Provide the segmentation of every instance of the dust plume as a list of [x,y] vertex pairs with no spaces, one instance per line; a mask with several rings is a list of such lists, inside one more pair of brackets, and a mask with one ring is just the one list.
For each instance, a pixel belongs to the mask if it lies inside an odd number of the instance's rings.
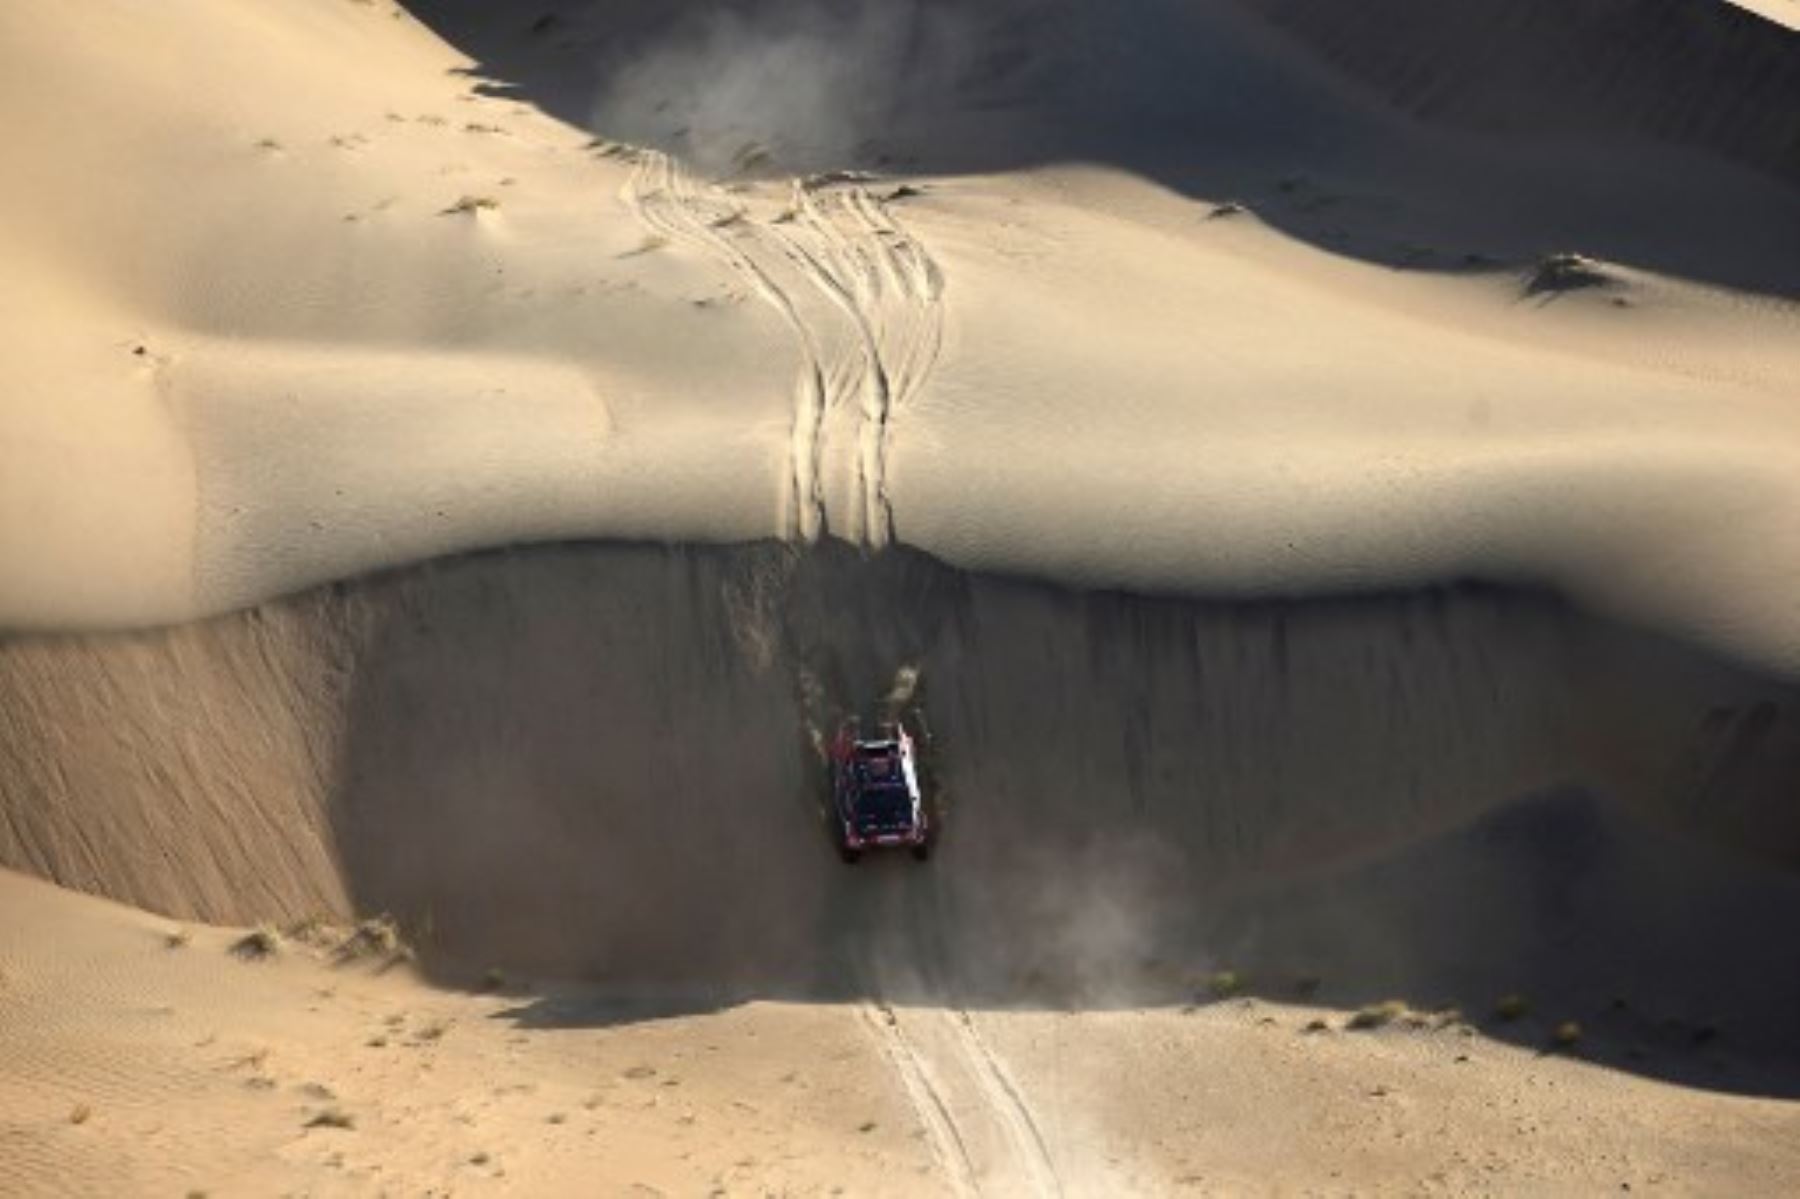
[[775,163],[790,170],[821,169],[880,159],[885,144],[953,92],[970,59],[972,20],[956,7],[919,0],[793,0],[787,3],[721,6],[687,14],[640,45],[619,46],[607,66],[593,126],[610,135],[675,151],[703,170],[717,174]]

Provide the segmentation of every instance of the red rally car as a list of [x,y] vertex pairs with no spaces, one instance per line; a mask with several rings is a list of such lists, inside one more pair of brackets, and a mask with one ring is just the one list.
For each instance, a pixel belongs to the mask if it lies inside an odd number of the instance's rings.
[[933,831],[921,785],[918,757],[914,740],[900,721],[883,722],[874,737],[864,737],[857,721],[844,721],[830,745],[829,755],[835,836],[842,858],[854,863],[865,848],[908,848],[919,861],[929,857]]

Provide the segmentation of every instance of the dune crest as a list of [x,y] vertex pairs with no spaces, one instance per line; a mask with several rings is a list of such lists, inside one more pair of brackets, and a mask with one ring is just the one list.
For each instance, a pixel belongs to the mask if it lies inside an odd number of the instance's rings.
[[[1550,585],[1582,601],[1786,670],[1800,659],[1800,631],[1780,584],[1796,546],[1793,309],[1718,283],[1780,288],[1800,255],[1775,123],[1731,116],[1787,78],[1776,29],[1724,9],[1695,20],[1753,82],[1708,77],[1704,114],[1659,110],[1640,141],[1612,139],[1638,95],[1699,51],[1614,60],[1604,79],[1546,86],[1523,65],[1538,102],[1571,114],[1555,144],[1529,141],[1555,114],[1511,105],[1513,73],[1442,72],[1418,95],[1397,86],[1440,53],[1451,13],[1407,25],[1376,54],[1334,15],[1300,3],[1262,14],[1147,2],[1117,33],[1139,60],[1127,88],[1089,13],[1063,28],[1003,2],[967,9],[954,53],[930,6],[916,37],[870,43],[942,81],[941,94],[867,147],[876,171],[805,178],[753,146],[735,178],[700,184],[664,148],[623,149],[555,118],[589,119],[606,53],[686,45],[682,11],[580,9],[544,31],[445,2],[394,15],[370,5],[237,16],[212,3],[157,24],[133,6],[22,6],[5,18],[22,155],[41,165],[9,199],[8,237],[77,302],[34,310],[33,354],[8,361],[8,436],[56,451],[9,479],[0,621],[15,627],[142,626],[243,607],[338,578],[489,545],[587,538],[717,543],[830,533],[874,547],[901,541],[964,567],[1138,591],[1254,595],[1375,591],[1466,577]],[[1497,36],[1532,45],[1588,19],[1510,13]],[[1599,286],[1543,288],[1544,262],[1581,250]],[[300,105],[311,71],[335,60],[359,63],[353,85]],[[141,40],[186,73],[140,61],[121,74],[97,47]],[[119,406],[143,426],[117,454],[87,430]],[[219,53],[184,59],[181,22],[205,26]],[[747,5],[744,38],[800,19]],[[100,99],[130,93],[118,120],[84,120]],[[116,182],[110,208],[80,182],[98,170]],[[236,97],[228,119],[193,99],[213,91]],[[114,347],[77,375],[73,345]],[[185,177],[148,168],[161,155],[195,165]],[[69,405],[49,378],[90,380]]]

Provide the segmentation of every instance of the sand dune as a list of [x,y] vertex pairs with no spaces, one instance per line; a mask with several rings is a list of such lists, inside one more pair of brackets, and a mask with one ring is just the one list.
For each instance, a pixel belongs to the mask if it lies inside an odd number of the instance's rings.
[[[0,231],[0,869],[0,1026],[0,1191],[332,1193],[484,1187],[541,1195],[574,1175],[622,1193],[1164,1194],[1273,1188],[1581,1192],[1627,1184],[1744,1193],[1791,1191],[1799,978],[1773,929],[1799,915],[1800,617],[1790,586],[1800,549],[1800,65],[1789,0],[1339,6],[1316,2],[558,3],[183,0],[173,5],[26,2],[0,10],[0,107],[10,134]],[[935,860],[839,865],[820,829],[817,735],[909,671],[921,677],[947,819]],[[388,913],[418,949],[417,966],[333,965],[324,949],[240,962],[227,927]],[[1347,1010],[1393,996],[1468,1009],[1353,1037]],[[1584,1026],[1571,1054],[1539,1057],[1563,1019]],[[1509,989],[1535,1001],[1519,1020],[1486,1015]],[[465,994],[498,970],[507,994]]]
[[[1236,606],[1077,593],[960,573],[901,550],[875,557],[769,548],[711,552],[571,547],[482,557],[160,634],[15,642],[0,655],[7,787],[0,858],[62,881],[177,915],[244,924],[327,909],[398,914],[447,973],[502,965],[630,985],[831,994],[874,989],[856,961],[883,929],[921,919],[932,940],[897,946],[897,965],[935,972],[938,985],[1009,994],[1027,977],[1109,978],[1152,956],[1200,969],[1214,950],[1194,914],[1250,880],[1297,877],[1383,858],[1498,806],[1558,790],[1587,789],[1665,826],[1791,865],[1800,853],[1791,685],[1643,633],[1605,626],[1544,597],[1476,590],[1368,600]],[[836,867],[817,812],[817,754],[806,738],[879,697],[902,666],[922,672],[950,812],[943,858],[894,895]]]
[[[705,1018],[642,1021],[612,1037],[528,1036],[519,1013],[533,1001],[516,993],[473,997],[428,989],[377,959],[343,962],[293,939],[271,960],[246,961],[231,953],[237,932],[182,926],[7,874],[0,877],[8,919],[0,930],[0,1035],[8,1051],[0,1087],[0,1181],[8,1194],[375,1193],[388,1188],[553,1194],[579,1177],[585,1186],[620,1194],[740,1188],[758,1178],[787,1182],[814,1194],[840,1184],[868,1194],[903,1195],[930,1168],[928,1157],[907,1135],[905,1100],[880,1086],[879,1060],[854,1023],[829,1010],[773,1005]],[[821,1056],[813,1065],[786,1060],[780,1046],[807,1043]],[[833,1152],[846,1137],[857,1151]]]
[[[1800,67],[1789,36],[1769,27],[1769,20],[1794,22],[1792,3],[1688,6],[1649,2],[1608,5],[1518,5],[1500,9],[1476,3],[1442,4],[1423,17],[1401,5],[1367,6],[1356,21],[1342,8],[1315,0],[1284,0],[1268,8],[1272,19],[1338,68],[1379,90],[1388,101],[1429,120],[1473,129],[1517,132],[1559,127],[1570,139],[1604,135],[1692,145],[1792,181],[1800,180]],[[1370,23],[1406,26],[1403,36],[1371,37]]]
[[[64,449],[57,470],[20,476],[13,511],[85,512],[83,527],[158,528],[137,558],[48,522],[8,519],[10,624],[142,623],[229,609],[338,577],[480,545],[586,536],[716,541],[829,531],[876,545],[892,534],[959,565],[1139,589],[1290,593],[1391,587],[1462,576],[1540,583],[1775,664],[1800,652],[1778,581],[1793,540],[1792,311],[1664,278],[1690,261],[1790,278],[1799,251],[1792,190],[1686,148],[1598,144],[1609,180],[1575,172],[1560,145],[1417,127],[1294,43],[1224,9],[1154,5],[1143,14],[1161,56],[1109,110],[1101,85],[1117,62],[1023,34],[1002,6],[970,27],[1059,80],[970,116],[966,135],[890,152],[967,171],[1003,165],[986,140],[1094,159],[1096,142],[1042,140],[1072,96],[1088,104],[1090,134],[1134,128],[1117,161],[1165,184],[1154,188],[1111,169],[945,179],[910,199],[852,181],[814,194],[821,220],[790,223],[786,181],[652,189],[666,216],[630,204],[635,156],[584,151],[582,135],[526,104],[548,64],[517,91],[471,82],[453,52],[412,21],[354,7],[306,16],[277,5],[259,22],[219,17],[219,53],[141,59],[130,114],[85,120],[86,106],[127,86],[89,46],[178,35],[139,10],[23,8],[6,19],[23,68],[8,81],[34,171],[7,227],[39,260],[120,306],[114,367],[92,387],[158,422],[163,502],[122,504],[76,406],[21,377],[7,419]],[[1532,294],[1532,257],[1569,248],[1628,255],[1577,292]],[[884,242],[897,233],[935,298],[912,314]],[[301,103],[314,64],[342,56],[367,68],[316,104]],[[1231,57],[1229,75],[1174,77],[1160,65],[1175,47]],[[483,26],[551,61],[587,52],[519,24]],[[1572,111],[1625,105],[1636,83],[1554,93]],[[1733,54],[1775,56],[1780,31],[1731,27]],[[1493,176],[1496,162],[1516,183],[1482,203],[1447,180]],[[74,307],[47,326],[38,357],[90,320]],[[1205,220],[1213,200],[1248,199],[1260,219]],[[123,169],[162,152],[197,166],[183,175]],[[126,176],[102,209],[83,179]],[[227,118],[193,98],[210,90],[236,97]],[[711,236],[665,245],[673,219]],[[1522,274],[1459,268],[1486,254]],[[1373,264],[1406,255],[1422,269],[1398,275]],[[1199,138],[1169,139],[1185,111]]]
[[[760,1003],[704,1015],[661,1011],[574,989],[477,996],[444,994],[366,962],[339,965],[298,943],[265,962],[233,958],[234,931],[193,928],[172,948],[170,922],[0,873],[0,961],[7,1068],[0,1075],[0,1185],[13,1194],[376,1193],[384,1187],[531,1194],[563,1189],[571,1178],[615,1193],[754,1192],[776,1185],[796,1194],[1018,1193],[1035,1180],[1068,1195],[1239,1192],[1271,1183],[1481,1190],[1499,1180],[1541,1190],[1677,1188],[1778,1190],[1794,1169],[1791,1103],[1652,1085],[1628,1087],[1606,1069],[1440,1030],[1350,1033],[1329,1010],[1255,1001],[1149,1013],[979,1012]],[[889,1081],[896,1051],[921,1072],[917,1102],[948,1122],[937,1126],[961,1173],[942,1169],[907,1089]],[[1027,1114],[1046,1139],[1044,1153],[1017,1144]],[[1658,1051],[1702,1065],[1718,1051]],[[1028,1106],[1004,1096],[994,1062]],[[1301,1031],[1323,1017],[1331,1031]]]
[[1800,28],[1800,12],[1796,11],[1792,0],[1733,0],[1737,7],[1757,15],[1777,24],[1791,29]]

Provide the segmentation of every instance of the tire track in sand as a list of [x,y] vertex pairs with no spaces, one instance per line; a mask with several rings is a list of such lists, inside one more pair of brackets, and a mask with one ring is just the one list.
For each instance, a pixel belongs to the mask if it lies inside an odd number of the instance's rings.
[[900,1080],[911,1107],[924,1130],[935,1161],[958,1196],[1031,1196],[1059,1199],[1063,1194],[1062,1180],[1028,1098],[980,1032],[975,1016],[963,1008],[896,1008],[880,998],[858,1006],[860,1015]]
[[888,1004],[859,1004],[858,1012],[901,1082],[911,1108],[924,1130],[934,1161],[948,1178],[953,1192],[961,1198],[980,1195],[973,1163],[959,1126],[928,1063],[922,1059],[899,1024],[897,1015]]
[[652,236],[697,247],[728,265],[761,299],[775,309],[793,334],[801,361],[794,392],[794,411],[789,452],[789,533],[809,543],[824,533],[825,509],[820,467],[821,432],[827,393],[823,352],[791,296],[773,275],[722,231],[745,219],[744,208],[718,189],[700,190],[669,156],[652,150],[634,151],[635,165],[622,190],[621,199]]
[[[666,154],[639,149],[622,198],[650,234],[700,249],[725,265],[778,313],[793,335],[801,363],[795,390],[791,455],[792,532],[811,542],[829,527],[826,481],[827,420],[834,411],[849,411],[857,420],[848,470],[853,483],[848,529],[851,539],[877,549],[893,540],[893,513],[887,486],[894,416],[920,391],[942,350],[944,275],[927,251],[855,177],[841,174],[794,181],[788,208],[764,220],[730,192],[697,182]],[[880,998],[858,1006],[858,1014],[894,1071],[924,1132],[934,1161],[958,1196],[1027,1194],[1060,1197],[1063,1186],[1030,1103],[966,1009],[896,1009]],[[984,1140],[999,1150],[992,1161],[978,1163],[958,1110],[967,1110],[993,1133]]]
[[795,184],[793,207],[798,219],[791,228],[810,236],[810,240],[790,231],[787,238],[806,279],[842,313],[858,335],[864,365],[856,397],[861,418],[856,443],[855,474],[859,504],[852,514],[855,539],[878,548],[893,540],[893,515],[887,487],[893,416],[916,394],[941,352],[943,276],[921,243],[907,232],[863,185],[836,175]]
[[[899,941],[867,946],[856,972],[873,1000],[863,1006],[865,1019],[911,1097],[922,1079],[929,1088],[930,1116],[920,1114],[939,1163],[960,1163],[960,1173],[945,1168],[959,1194],[1061,1198],[1064,1183],[1027,1094],[982,1033],[979,1017],[948,998],[957,993],[944,976],[947,959],[940,891],[930,887],[907,893],[887,892],[879,903],[898,919],[887,925]],[[911,994],[945,997],[938,1005],[895,1007],[883,996],[892,981]]]
[[[634,149],[634,168],[621,193],[627,206],[653,235],[699,248],[726,266],[777,312],[792,333],[802,363],[795,387],[790,455],[789,533],[813,542],[832,525],[827,474],[835,467],[845,471],[851,484],[848,514],[842,523],[847,539],[874,548],[886,546],[895,534],[888,485],[894,415],[918,393],[942,349],[944,276],[927,251],[862,184],[860,177],[841,173],[794,181],[788,208],[765,217],[722,188],[698,182],[667,154]],[[848,461],[827,462],[828,421],[838,411],[850,413],[855,425]]]
[[962,1008],[943,1013],[956,1032],[979,1085],[986,1095],[988,1110],[998,1118],[1005,1129],[1014,1156],[1034,1195],[1059,1197],[1063,1194],[1061,1181],[1040,1126],[1022,1090],[980,1033],[971,1014]]

